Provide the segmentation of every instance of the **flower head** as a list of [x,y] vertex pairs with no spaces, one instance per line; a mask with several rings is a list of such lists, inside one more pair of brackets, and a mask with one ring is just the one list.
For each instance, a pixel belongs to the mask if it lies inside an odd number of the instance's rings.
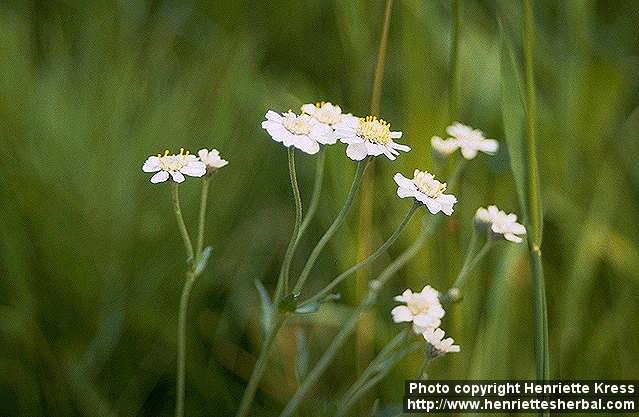
[[439,181],[430,173],[416,169],[414,172],[414,178],[411,180],[405,177],[400,173],[395,174],[394,179],[398,186],[397,194],[401,198],[413,197],[418,201],[424,204],[432,214],[436,214],[440,211],[447,215],[451,215],[453,211],[453,206],[457,201],[456,197],[451,194],[443,194],[446,190],[446,184]]
[[209,152],[207,149],[202,149],[198,151],[198,155],[201,161],[205,163],[207,172],[211,173],[224,166],[228,165],[228,161],[221,158],[218,150],[212,148]]
[[307,114],[297,115],[290,110],[285,113],[279,114],[270,110],[265,114],[266,120],[262,122],[262,126],[271,136],[277,142],[281,142],[287,147],[293,146],[309,154],[315,154],[320,150],[319,144],[326,144],[335,143],[332,127],[322,123],[313,117]]
[[479,151],[489,154],[494,154],[497,152],[499,145],[497,141],[493,139],[486,139],[482,131],[457,122],[452,125],[447,127],[446,132],[451,136],[445,140],[436,136],[431,139],[431,144],[436,153],[443,157],[451,154],[459,148],[464,158],[469,160],[475,158]]
[[405,145],[395,143],[392,139],[400,139],[403,132],[390,130],[390,124],[374,116],[368,116],[365,118],[347,118],[335,126],[335,134],[339,137],[342,142],[348,144],[346,152],[348,157],[354,160],[363,160],[367,155],[376,156],[384,154],[389,160],[395,160],[400,151],[408,152],[411,148]]
[[354,117],[351,113],[346,114],[342,113],[342,108],[338,105],[334,105],[330,102],[321,101],[314,104],[305,104],[301,106],[302,112],[311,116],[321,123],[325,124],[332,127],[346,120]]
[[391,312],[394,323],[405,322],[412,322],[415,333],[423,333],[426,329],[438,327],[441,323],[441,318],[444,316],[445,312],[441,305],[439,298],[439,293],[430,286],[425,286],[421,292],[414,293],[409,289],[405,290],[403,294],[395,297],[395,301],[401,302],[407,304],[395,307]]
[[206,167],[205,163],[198,160],[197,156],[193,155],[181,148],[180,154],[169,154],[168,150],[165,151],[164,155],[160,154],[156,156],[150,156],[144,163],[142,168],[144,172],[157,172],[149,179],[153,183],[159,183],[168,180],[170,176],[177,183],[182,183],[185,179],[184,175],[200,177],[206,174]]
[[518,235],[526,234],[526,230],[524,226],[517,222],[517,216],[513,213],[508,214],[501,210],[499,210],[497,206],[492,205],[485,208],[479,207],[476,213],[475,218],[478,223],[489,225],[492,232],[496,235],[501,235],[505,239],[512,242],[518,243],[522,242],[522,238]]
[[429,343],[432,348],[431,352],[432,356],[436,357],[445,355],[447,353],[460,352],[460,346],[454,344],[454,340],[451,337],[444,339],[445,333],[441,328],[433,328],[426,330],[423,334],[424,339]]

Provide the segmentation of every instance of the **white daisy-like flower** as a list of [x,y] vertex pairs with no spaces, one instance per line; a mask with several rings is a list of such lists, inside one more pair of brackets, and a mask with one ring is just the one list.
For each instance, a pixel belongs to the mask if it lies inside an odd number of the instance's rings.
[[436,153],[443,157],[451,154],[459,148],[464,158],[468,160],[475,158],[479,151],[489,154],[495,154],[499,148],[499,144],[496,140],[485,138],[482,131],[463,124],[456,121],[453,125],[447,127],[446,131],[450,137],[445,140],[435,135],[431,140],[431,144]]
[[319,144],[330,144],[335,142],[332,128],[324,123],[320,123],[317,119],[307,114],[297,115],[290,110],[286,113],[279,114],[273,111],[269,110],[265,116],[267,120],[263,121],[261,125],[271,136],[277,142],[281,142],[287,147],[293,146],[308,154],[315,154],[320,150]]
[[144,163],[142,168],[144,172],[157,172],[149,179],[153,183],[158,183],[166,181],[171,177],[177,184],[185,181],[184,175],[200,177],[206,174],[206,166],[204,162],[199,161],[197,156],[193,155],[181,148],[180,154],[169,154],[168,150],[165,151],[164,155],[160,154],[156,156],[150,156]]
[[332,131],[333,131],[330,144],[334,144],[337,140],[338,137],[333,128],[338,124],[350,119],[356,118],[350,113],[346,114],[342,113],[342,108],[338,105],[334,105],[330,102],[325,102],[321,101],[314,104],[304,104],[301,108],[302,112],[311,116],[321,123],[331,127]]
[[201,149],[198,151],[198,155],[201,161],[205,163],[207,171],[210,173],[215,171],[218,169],[228,165],[228,161],[221,158],[218,150],[214,149],[209,150],[205,149]]
[[368,156],[375,156],[384,155],[391,160],[395,160],[400,151],[408,152],[412,149],[405,145],[399,144],[393,141],[393,139],[400,139],[403,132],[390,130],[390,124],[374,116],[368,116],[365,118],[347,118],[335,126],[335,133],[341,142],[348,144],[346,151],[348,157],[354,160],[362,160]]
[[436,214],[440,211],[449,216],[453,213],[453,207],[457,200],[455,196],[451,194],[443,194],[446,190],[446,183],[441,183],[430,173],[416,169],[412,180],[405,177],[400,173],[394,174],[394,179],[398,186],[397,195],[401,198],[413,197],[418,201],[424,204],[432,214]]
[[401,302],[407,304],[398,306],[392,309],[391,313],[395,323],[406,322],[412,322],[414,331],[419,334],[429,329],[438,327],[441,323],[441,318],[444,316],[445,312],[440,302],[438,291],[429,286],[425,286],[421,292],[413,293],[411,289],[405,290],[402,295],[394,297],[395,301]]
[[433,328],[426,330],[423,334],[424,339],[431,345],[434,351],[434,356],[442,356],[447,353],[460,352],[460,346],[454,344],[454,340],[449,337],[444,340],[445,332],[440,328]]
[[477,211],[475,217],[476,221],[489,225],[492,232],[497,235],[502,235],[504,239],[512,242],[519,243],[524,240],[518,235],[522,235],[526,234],[526,227],[516,221],[518,216],[513,213],[508,214],[501,210],[499,210],[497,206],[492,205],[485,208],[480,207]]

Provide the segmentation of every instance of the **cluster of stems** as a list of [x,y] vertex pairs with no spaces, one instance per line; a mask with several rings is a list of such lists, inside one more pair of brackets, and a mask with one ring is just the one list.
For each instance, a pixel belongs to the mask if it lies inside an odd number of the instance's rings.
[[176,397],[175,410],[175,415],[179,417],[184,416],[185,378],[186,354],[186,328],[188,303],[192,289],[197,277],[204,271],[211,248],[204,248],[204,237],[208,194],[210,178],[210,174],[203,176],[198,221],[198,230],[195,248],[183,218],[179,197],[179,184],[171,182],[171,199],[179,230],[184,244],[187,257],[186,264],[185,279],[180,299],[178,318],[177,341]]

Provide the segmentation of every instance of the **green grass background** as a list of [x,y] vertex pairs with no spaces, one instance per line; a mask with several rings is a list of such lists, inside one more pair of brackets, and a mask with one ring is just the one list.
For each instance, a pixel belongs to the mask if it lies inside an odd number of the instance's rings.
[[[367,113],[383,14],[383,1],[69,1],[10,1],[0,6],[0,179],[0,415],[51,416],[160,416],[173,414],[177,309],[183,277],[184,252],[171,209],[168,185],[152,185],[140,167],[147,156],[167,149],[216,147],[231,163],[215,176],[210,195],[207,241],[215,248],[208,267],[195,286],[189,309],[186,409],[189,416],[233,415],[260,344],[259,299],[253,280],[260,279],[272,290],[295,217],[288,184],[286,152],[259,127],[266,109],[285,110],[318,100],[329,100],[358,115]],[[639,189],[638,32],[639,8],[633,1],[535,1],[539,160],[545,218],[544,255],[549,313],[552,378],[639,378]],[[462,1],[461,54],[461,120],[502,141],[497,157],[480,156],[470,163],[458,190],[458,208],[415,259],[394,278],[356,340],[351,339],[299,411],[300,416],[323,416],[374,353],[400,329],[391,322],[392,295],[428,284],[445,291],[458,272],[477,206],[495,203],[508,211],[520,212],[502,133],[499,20],[518,34],[521,11],[516,1]],[[380,111],[414,150],[393,162],[380,159],[375,164],[372,229],[366,231],[375,247],[392,232],[409,203],[396,197],[392,174],[422,168],[445,177],[453,166],[435,166],[428,141],[448,126],[448,91],[451,12],[448,1],[395,0]],[[534,372],[529,269],[525,245],[500,245],[470,280],[463,302],[451,308],[442,326],[461,344],[462,352],[437,361],[429,375],[434,378],[533,378]],[[359,298],[352,279],[341,286],[342,300],[316,314],[292,319],[281,332],[253,408],[253,416],[276,416],[296,387],[295,362],[301,333],[312,366]],[[327,171],[318,215],[295,258],[294,272],[340,207],[355,169],[340,144],[328,148]],[[356,261],[358,234],[356,209],[326,249],[309,280],[308,291],[318,287]],[[416,375],[422,358],[418,353],[405,359],[352,413],[360,415],[379,397],[382,415],[392,415],[402,398],[403,380]],[[182,185],[183,210],[194,234],[199,187],[194,179]],[[420,222],[415,220],[395,246],[369,270],[372,277],[415,238]],[[305,203],[310,196],[315,156],[298,156],[298,170]]]

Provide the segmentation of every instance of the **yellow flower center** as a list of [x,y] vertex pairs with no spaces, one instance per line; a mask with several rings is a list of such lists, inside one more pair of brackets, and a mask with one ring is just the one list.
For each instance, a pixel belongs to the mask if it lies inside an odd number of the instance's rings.
[[321,122],[327,124],[331,125],[335,124],[339,122],[341,118],[341,108],[330,103],[326,103],[322,101],[316,103],[315,106],[318,110],[315,112],[314,117]]
[[421,192],[432,198],[436,198],[442,195],[446,191],[447,187],[446,183],[442,183],[434,178],[432,174],[423,171],[415,170],[413,182]]
[[390,124],[381,119],[378,119],[374,116],[368,116],[365,118],[360,118],[356,133],[360,137],[370,142],[385,145],[391,141],[390,134]]
[[182,147],[179,154],[175,154],[169,155],[169,150],[165,150],[164,155],[158,154],[160,168],[165,171],[177,171],[187,165],[188,159],[189,151],[185,151]]
[[430,304],[426,298],[416,294],[408,301],[407,306],[413,315],[423,314],[428,313],[430,308]]
[[311,118],[307,115],[302,115],[298,116],[290,110],[289,111],[284,118],[283,122],[283,126],[290,132],[297,135],[306,135],[311,132],[312,126],[310,123]]

